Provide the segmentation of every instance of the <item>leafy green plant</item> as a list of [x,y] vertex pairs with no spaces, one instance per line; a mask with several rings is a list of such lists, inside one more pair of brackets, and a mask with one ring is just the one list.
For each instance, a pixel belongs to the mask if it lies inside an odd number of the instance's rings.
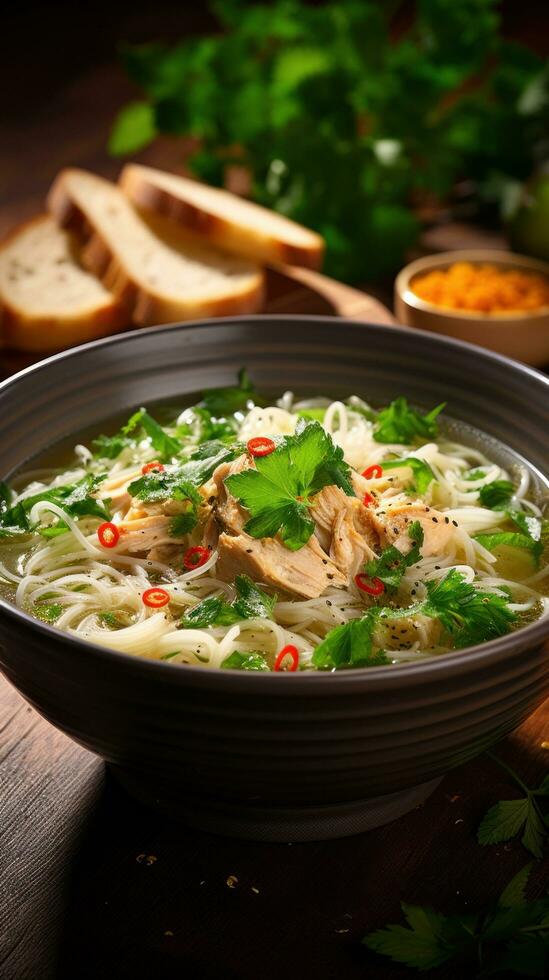
[[394,16],[401,4],[387,0],[333,0],[313,7],[300,0],[275,0],[254,5],[242,0],[217,0],[210,4],[220,23],[220,34],[188,39],[172,47],[156,43],[122,48],[125,70],[146,96],[122,108],[109,139],[112,154],[133,154],[161,133],[196,138],[197,148],[188,162],[198,177],[221,186],[231,164],[243,165],[250,173],[252,198],[318,230],[327,240],[327,272],[350,281],[371,279],[395,271],[419,233],[421,207],[447,198],[457,181],[465,177],[474,183],[477,201],[490,204],[530,175],[543,153],[548,100],[538,94],[547,84],[542,61],[525,48],[501,39],[495,0],[418,0],[413,22],[394,39]]
[[533,865],[529,863],[508,884],[495,904],[477,912],[445,915],[430,908],[402,903],[402,909],[408,925],[389,925],[366,936],[363,941],[369,949],[420,971],[427,971],[454,959],[468,965],[465,976],[492,976],[508,971],[532,977],[545,978],[549,952],[549,896],[528,902],[525,891]]
[[487,754],[510,775],[524,795],[518,799],[500,801],[490,808],[481,822],[477,835],[478,842],[484,845],[505,842],[522,832],[521,842],[536,858],[541,859],[549,830],[548,816],[543,813],[542,804],[549,799],[549,774],[545,777],[536,789],[529,789],[513,769],[492,753]]

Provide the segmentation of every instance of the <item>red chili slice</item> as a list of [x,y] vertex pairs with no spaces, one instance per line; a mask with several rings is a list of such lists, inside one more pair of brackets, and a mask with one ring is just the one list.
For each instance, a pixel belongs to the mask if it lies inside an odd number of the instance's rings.
[[263,457],[269,455],[276,449],[276,445],[274,441],[267,437],[257,437],[250,439],[247,443],[247,451],[254,457]]
[[187,550],[183,558],[183,564],[186,569],[192,570],[201,566],[209,559],[211,553],[209,549],[201,546],[193,546]]
[[288,644],[277,654],[273,669],[276,673],[282,670],[282,663],[287,656],[291,657],[292,661],[291,665],[285,668],[286,671],[293,672],[298,670],[299,662],[299,654],[297,649],[293,644]]
[[363,497],[362,504],[367,507],[370,506],[376,502],[374,497],[370,493],[366,492]]
[[376,479],[380,478],[383,474],[382,467],[378,464],[373,464],[363,471],[362,476],[366,479]]
[[143,466],[141,470],[142,475],[145,475],[153,470],[157,472],[163,472],[165,468],[159,461],[152,461]]
[[170,596],[166,590],[158,587],[153,587],[144,591],[142,595],[142,601],[147,606],[154,609],[164,607],[170,600]]
[[373,596],[380,596],[385,590],[385,585],[378,577],[371,578],[364,573],[360,573],[353,578],[356,585],[361,591]]
[[97,533],[100,544],[105,548],[114,548],[120,539],[120,530],[113,522],[103,522],[97,530]]

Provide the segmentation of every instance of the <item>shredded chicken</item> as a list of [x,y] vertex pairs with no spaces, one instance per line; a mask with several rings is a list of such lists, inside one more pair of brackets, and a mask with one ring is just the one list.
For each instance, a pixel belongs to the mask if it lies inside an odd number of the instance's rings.
[[329,486],[322,489],[315,497],[310,512],[316,526],[316,535],[323,548],[327,551],[339,570],[346,576],[347,584],[357,573],[364,563],[376,557],[376,552],[379,548],[379,536],[376,531],[370,508],[366,508],[358,498],[348,496],[338,486]]
[[274,588],[306,598],[317,598],[330,586],[345,586],[346,578],[324,552],[314,535],[300,550],[292,551],[276,538],[255,539],[244,533],[236,535],[221,533],[218,544],[219,557],[217,575],[226,581],[234,581],[235,575],[243,573]]
[[410,524],[418,520],[423,528],[424,536],[424,541],[420,550],[424,557],[443,553],[454,529],[447,518],[437,510],[419,502],[412,502],[385,507],[373,513],[374,523],[380,537],[382,547],[393,545],[405,555],[412,547],[408,533]]

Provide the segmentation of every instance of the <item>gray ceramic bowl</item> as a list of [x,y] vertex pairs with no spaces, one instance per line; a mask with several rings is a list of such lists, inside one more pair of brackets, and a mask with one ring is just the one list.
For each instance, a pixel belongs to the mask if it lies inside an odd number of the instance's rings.
[[[134,795],[206,829],[258,839],[301,840],[352,834],[388,821],[420,802],[448,769],[468,760],[515,727],[543,698],[549,682],[549,663],[541,648],[549,633],[549,619],[482,646],[413,664],[327,674],[252,674],[187,667],[132,658],[69,637],[0,601],[0,663],[7,677],[45,717],[77,741],[103,757]],[[0,475],[5,477],[48,444],[135,406],[168,398],[174,400],[208,387],[231,383],[239,366],[246,364],[259,388],[339,395],[362,393],[376,404],[402,393],[421,407],[447,400],[451,416],[508,445],[509,453],[494,442],[489,450],[503,459],[518,452],[543,473],[549,456],[549,380],[531,369],[470,346],[421,332],[311,317],[252,317],[136,332],[91,344],[41,362],[0,386],[2,437]],[[534,474],[541,491],[544,479]]]

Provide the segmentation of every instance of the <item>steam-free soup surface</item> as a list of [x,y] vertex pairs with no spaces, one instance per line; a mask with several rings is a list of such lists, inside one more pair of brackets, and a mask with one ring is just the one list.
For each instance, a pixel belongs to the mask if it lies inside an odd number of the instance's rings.
[[355,394],[335,403],[322,396],[302,401],[288,391],[268,404],[257,393],[244,370],[234,387],[206,392],[193,407],[138,410],[123,424],[106,426],[107,435],[86,431],[73,450],[52,452],[48,464],[0,487],[0,595],[54,627],[112,649],[173,664],[259,671],[335,670],[410,662],[485,642],[521,627],[547,612],[547,527],[540,501],[532,498],[528,468],[513,464],[508,471],[478,450],[444,435],[443,405],[420,412],[396,393],[393,402],[376,410]]

